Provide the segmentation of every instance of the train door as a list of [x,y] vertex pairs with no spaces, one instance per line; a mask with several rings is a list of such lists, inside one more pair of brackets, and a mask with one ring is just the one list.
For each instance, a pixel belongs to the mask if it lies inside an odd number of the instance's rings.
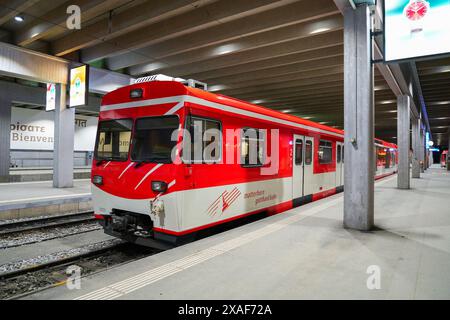
[[337,141],[336,146],[336,186],[342,186],[343,184],[343,169],[344,165],[343,160],[343,153],[344,149],[343,147],[343,143]]
[[297,199],[303,197],[303,185],[304,181],[303,177],[304,171],[304,147],[305,145],[304,136],[294,135],[293,144],[293,181],[292,185],[293,191],[293,199]]
[[316,182],[314,178],[313,168],[314,162],[314,138],[305,136],[304,157],[303,184],[303,195],[305,196],[312,195],[315,191],[316,186]]

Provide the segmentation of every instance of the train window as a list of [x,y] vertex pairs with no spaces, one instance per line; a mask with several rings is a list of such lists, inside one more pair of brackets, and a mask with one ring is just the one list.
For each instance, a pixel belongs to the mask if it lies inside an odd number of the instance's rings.
[[[191,137],[190,146],[190,158],[188,159],[187,155],[183,153],[183,160],[187,163],[191,162],[196,163],[214,163],[220,161],[221,157],[222,144],[221,139],[221,123],[216,120],[192,116],[187,118],[186,127],[189,128],[189,132]],[[184,150],[189,150],[185,144]]]
[[124,161],[128,159],[129,148],[131,139],[132,121],[131,119],[116,119],[118,120],[101,121],[98,126],[98,130],[96,142],[95,153],[94,155],[96,160],[120,161]]
[[141,161],[161,163],[170,163],[171,161],[172,151],[176,144],[176,141],[172,141],[172,135],[173,131],[178,129],[179,125],[179,120],[177,116],[161,116],[159,117],[153,117],[141,118],[136,120],[135,131],[133,142],[133,149],[131,155],[132,161]]
[[259,129],[248,128],[244,128],[241,132],[242,132],[241,139],[241,162],[242,166],[247,167],[256,167],[264,165],[265,155],[265,149],[266,145],[265,140],[265,130]]
[[301,139],[297,139],[295,143],[295,165],[301,165],[303,161],[303,140]]
[[318,153],[319,163],[322,164],[328,164],[332,162],[332,142],[323,140],[320,140]]
[[311,165],[312,161],[312,141],[307,140],[305,146],[305,165]]
[[341,163],[341,151],[342,153],[341,149],[341,145],[337,145],[337,163]]
[[342,163],[344,163],[344,158],[345,152],[344,148],[346,147],[342,146],[342,156],[341,154],[342,158]]

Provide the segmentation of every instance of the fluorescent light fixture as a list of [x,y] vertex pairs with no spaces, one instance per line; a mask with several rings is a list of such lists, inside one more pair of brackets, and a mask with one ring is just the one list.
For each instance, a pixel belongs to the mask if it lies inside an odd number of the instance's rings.
[[241,47],[241,45],[232,43],[230,44],[221,45],[213,50],[213,55],[222,55],[234,52],[240,49]]
[[289,113],[293,111],[294,110],[288,109],[284,109],[286,110],[281,110],[281,112],[285,113]]
[[24,20],[25,19],[21,16],[16,16],[15,15],[14,20],[18,22],[23,22]]
[[383,100],[385,101],[380,101],[379,104],[389,104],[397,102],[394,100]]
[[330,30],[330,28],[326,27],[321,27],[323,28],[318,28],[310,32],[310,34],[315,34],[325,32]]
[[300,117],[307,120],[314,118],[310,116],[303,116],[305,117]]
[[318,123],[325,125],[323,124],[328,124],[330,122],[323,121],[321,122]]
[[255,100],[251,101],[251,103],[256,104],[260,104],[266,101],[264,100]]
[[223,90],[227,88],[225,85],[213,85],[209,87],[208,91],[212,92],[217,91]]

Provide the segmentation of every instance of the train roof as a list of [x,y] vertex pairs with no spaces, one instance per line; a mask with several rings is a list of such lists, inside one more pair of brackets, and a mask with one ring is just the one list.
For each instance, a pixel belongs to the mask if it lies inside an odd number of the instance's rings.
[[[217,94],[188,86],[176,81],[153,81],[149,82],[142,82],[119,88],[105,95],[102,101],[102,106],[113,104],[135,101],[162,98],[166,97],[187,95],[206,100],[214,103],[227,105],[244,110],[249,111],[279,119],[296,123],[338,134],[344,135],[344,131],[295,116],[286,114],[269,108],[254,104],[235,98],[220,94]],[[143,98],[135,99],[130,99],[130,90],[139,88],[143,89]],[[397,148],[397,146],[379,139],[376,139],[383,145],[387,147]]]

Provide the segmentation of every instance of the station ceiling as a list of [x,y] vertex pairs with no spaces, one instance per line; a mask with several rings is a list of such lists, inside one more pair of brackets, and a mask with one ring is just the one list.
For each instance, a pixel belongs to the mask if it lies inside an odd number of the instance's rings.
[[[343,128],[343,19],[333,0],[251,0],[241,1],[219,0],[130,0],[0,0],[0,40],[54,55],[91,64],[95,66],[129,74],[135,77],[160,73],[176,77],[191,78],[208,83],[210,90],[296,115],[339,128]],[[424,99],[429,111],[430,125],[440,144],[446,144],[446,129],[450,124],[450,58],[417,63]],[[376,136],[388,141],[396,142],[396,98],[381,75],[375,67]],[[66,26],[66,8],[74,4],[80,5],[82,14],[81,30],[68,30]],[[25,20],[19,23],[13,18],[19,14]]]

